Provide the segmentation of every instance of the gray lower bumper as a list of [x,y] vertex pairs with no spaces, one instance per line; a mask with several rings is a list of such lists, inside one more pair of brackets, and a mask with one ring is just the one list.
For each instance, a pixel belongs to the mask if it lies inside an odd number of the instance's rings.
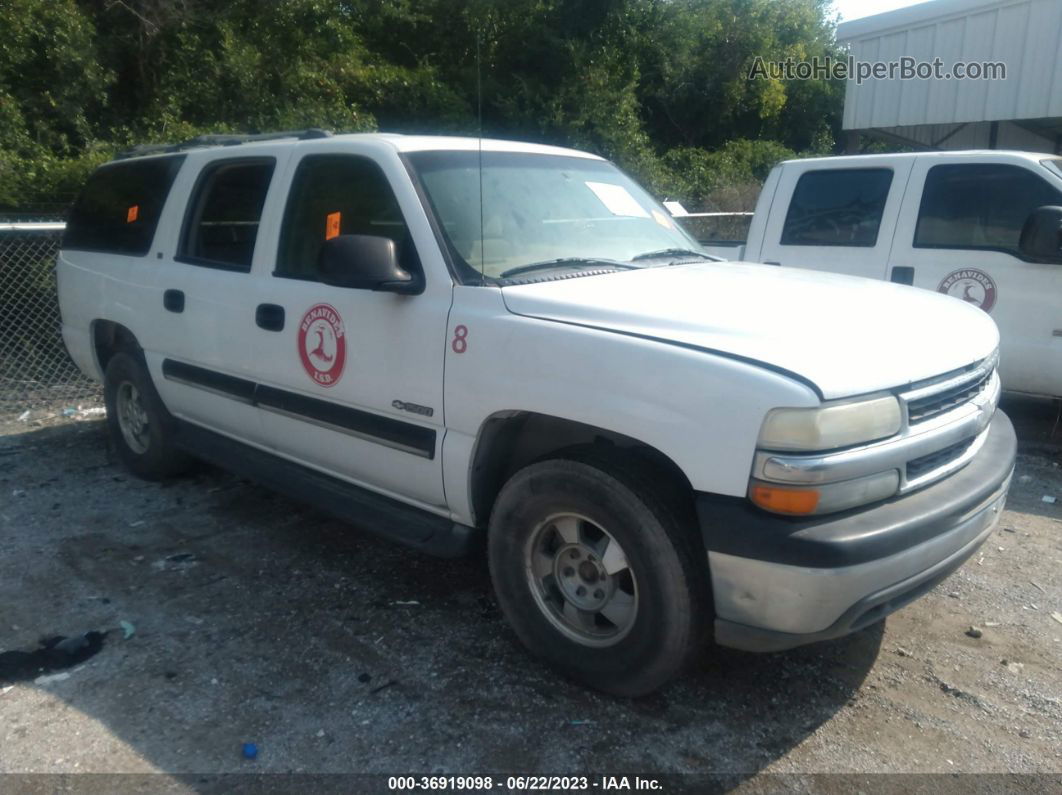
[[[710,504],[707,499],[698,504],[707,547],[716,612],[715,635],[719,644],[752,651],[773,651],[835,637],[867,627],[933,588],[972,555],[998,524],[1010,483],[1016,445],[1013,429],[1007,417],[999,412],[984,448],[963,470],[926,489],[865,510],[801,523],[757,513],[751,526],[732,521],[753,508]],[[723,532],[738,535],[748,531],[757,539],[751,550],[747,534],[740,542],[723,541]],[[729,514],[730,524],[722,527],[716,522]]]

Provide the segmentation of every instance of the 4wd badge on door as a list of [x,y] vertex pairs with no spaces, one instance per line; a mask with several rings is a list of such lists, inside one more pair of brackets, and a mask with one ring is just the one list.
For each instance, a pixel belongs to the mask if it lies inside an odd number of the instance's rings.
[[319,386],[330,387],[336,384],[342,375],[346,354],[345,332],[342,320],[337,310],[328,304],[317,304],[309,309],[300,321],[297,341],[300,358],[306,372]]
[[953,296],[978,306],[986,312],[990,312],[994,305],[997,292],[995,283],[989,275],[983,271],[976,269],[968,268],[949,273],[938,286],[938,292]]

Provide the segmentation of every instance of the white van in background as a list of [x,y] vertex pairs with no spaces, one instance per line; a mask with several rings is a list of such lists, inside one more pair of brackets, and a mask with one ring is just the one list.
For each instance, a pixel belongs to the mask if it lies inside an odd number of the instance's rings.
[[1062,158],[1045,154],[1005,151],[956,151],[834,157],[786,161],[773,168],[760,194],[745,245],[705,245],[706,250],[724,258],[862,276],[901,283],[945,293],[983,308],[996,321],[1001,333],[1001,374],[1005,390],[1062,397]]

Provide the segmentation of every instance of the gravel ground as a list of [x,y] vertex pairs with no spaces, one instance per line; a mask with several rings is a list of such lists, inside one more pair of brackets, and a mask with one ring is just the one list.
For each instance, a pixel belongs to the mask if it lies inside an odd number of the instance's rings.
[[[779,779],[774,774],[1023,773],[1032,778],[978,778],[998,789],[1061,789],[1062,780],[1062,624],[1051,615],[1062,611],[1062,473],[1055,403],[1011,400],[1006,403],[1024,442],[1010,499],[999,529],[974,558],[933,592],[880,624],[841,640],[768,656],[709,649],[699,667],[658,694],[636,701],[612,699],[558,678],[524,653],[495,607],[483,560],[442,561],[413,553],[210,467],[164,485],[137,481],[118,466],[98,416],[0,415],[0,650],[33,649],[41,637],[108,631],[102,651],[56,678],[0,684],[0,773],[167,773],[142,780],[148,789],[209,790],[207,775],[225,773],[570,774],[600,776],[622,774],[728,774],[725,785],[760,792],[799,781],[805,791],[848,791],[865,779],[819,778]],[[927,779],[933,792],[970,790],[970,777]],[[51,785],[31,777],[0,777],[26,791],[51,791]],[[258,743],[257,761],[240,758],[244,742]]]

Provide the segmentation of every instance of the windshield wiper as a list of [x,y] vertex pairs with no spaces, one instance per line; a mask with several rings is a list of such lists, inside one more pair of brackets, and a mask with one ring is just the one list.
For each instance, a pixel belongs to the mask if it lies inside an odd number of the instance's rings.
[[630,264],[607,259],[572,257],[554,259],[511,268],[501,273],[499,278],[506,278],[530,272],[555,268],[574,267],[603,266],[629,269],[635,267]]
[[706,260],[714,260],[718,261],[718,258],[708,254],[690,249],[676,248],[668,248],[655,251],[646,252],[632,257],[630,261],[636,261],[668,257],[696,256]]

